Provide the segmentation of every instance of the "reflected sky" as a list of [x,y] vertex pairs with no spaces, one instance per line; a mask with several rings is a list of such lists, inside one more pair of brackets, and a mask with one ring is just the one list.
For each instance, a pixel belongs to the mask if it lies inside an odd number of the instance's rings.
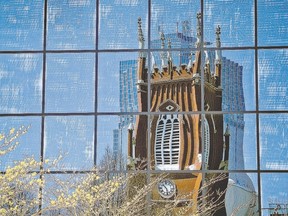
[[[280,170],[287,170],[288,168],[287,160],[288,154],[288,143],[287,139],[288,127],[288,114],[260,114],[260,145],[261,153],[260,151],[261,167],[262,169],[266,169],[273,170],[273,169]],[[270,153],[273,152],[273,154]]]
[[0,50],[39,50],[43,49],[43,17],[44,1],[40,0],[36,0],[32,2],[28,1],[13,0],[9,1],[1,1],[0,4],[1,11],[0,18]]
[[64,157],[62,158],[54,169],[59,170],[88,170],[93,167],[94,145],[94,116],[59,116],[57,117],[47,117],[45,121],[44,150],[44,160],[48,159],[52,161],[56,159],[61,155]]
[[233,47],[242,46],[253,46],[254,44],[255,33],[254,28],[254,1],[247,1],[244,3],[240,0],[232,1],[222,0],[218,1],[210,0],[204,0],[204,34],[207,41],[214,41],[215,35],[215,27],[220,24],[221,28],[221,42],[223,47],[227,47],[235,46]]
[[95,92],[95,55],[91,53],[77,54],[67,53],[65,54],[48,54],[46,64],[47,68],[46,77],[46,112],[90,112],[94,111],[94,106],[95,100],[94,96]]
[[95,22],[96,16],[95,10],[96,6],[96,1],[73,0],[65,1],[60,3],[56,0],[48,0],[48,15],[47,38],[47,49],[73,50],[74,49],[95,49],[96,24]]
[[147,38],[148,28],[147,30],[148,16],[148,1],[134,0],[100,0],[99,3],[99,33],[99,49],[125,49],[138,48],[137,27],[135,29],[135,23],[137,26],[137,18],[141,17],[143,21],[143,33],[145,38]]
[[277,50],[259,50],[259,60],[258,64],[259,70],[259,110],[288,110],[288,84],[287,86],[288,74],[287,72],[288,68],[288,50],[279,49]]
[[1,54],[0,57],[0,99],[1,103],[0,108],[0,113],[18,113],[41,112],[42,88],[42,54]]

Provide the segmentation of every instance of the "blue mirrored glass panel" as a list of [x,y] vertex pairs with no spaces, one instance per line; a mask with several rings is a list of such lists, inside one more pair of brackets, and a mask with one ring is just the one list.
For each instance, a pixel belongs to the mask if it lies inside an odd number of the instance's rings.
[[201,150],[202,152],[202,163],[203,169],[210,170],[257,170],[257,156],[256,133],[256,114],[250,114],[236,113],[234,114],[228,114],[220,115],[206,114],[203,118],[203,132],[201,138],[201,146],[204,145]]
[[225,196],[225,206],[227,215],[234,215],[232,214],[239,215],[259,215],[259,199],[257,173],[229,173],[229,180],[227,190]]
[[42,55],[38,54],[1,54],[0,57],[0,102],[0,113],[22,113],[41,112],[42,92]]
[[142,21],[142,30],[145,40],[147,41],[148,5],[148,1],[128,0],[100,0],[99,7],[100,12],[99,17],[99,49],[125,49],[138,48],[138,41],[137,28],[138,17],[141,17]]
[[62,158],[58,163],[57,167],[51,167],[55,170],[85,170],[93,168],[94,154],[94,116],[60,116],[54,117],[50,117],[46,117],[45,121],[44,148],[44,160],[48,159],[52,161],[59,158],[60,155]]
[[[221,51],[217,51],[207,50],[205,53],[205,63],[204,67],[205,81],[211,83],[215,86],[214,81],[217,77],[221,76],[221,81],[220,86],[222,89],[222,108],[220,109],[216,107],[214,108],[210,107],[209,111],[237,111],[256,110],[255,83],[255,73],[254,50]],[[217,52],[222,55],[221,60],[221,66],[220,71],[215,65],[216,58]],[[210,88],[205,88],[205,100],[209,96]]]
[[95,83],[95,54],[86,54],[82,53],[80,54],[48,54],[47,57],[46,86],[46,112],[89,112],[94,111],[94,107]]
[[[0,117],[0,134],[6,136],[1,139],[0,144],[0,151],[4,151],[8,149],[14,145],[15,149],[3,155],[0,155],[1,160],[0,161],[0,171],[4,171],[9,165],[10,167],[14,166],[14,162],[23,160],[27,158],[31,158],[33,157],[36,161],[40,161],[41,143],[41,117]],[[15,140],[7,146],[5,144],[5,140],[14,137],[17,133],[21,134],[25,129],[18,130],[23,126],[28,130],[25,134],[21,135]],[[16,142],[20,142],[17,145]]]
[[137,83],[138,53],[133,52],[129,53],[100,53],[98,63],[98,111],[103,112],[138,112]]
[[257,13],[258,17],[258,45],[261,46],[287,46],[288,40],[288,32],[287,25],[288,21],[287,10],[287,1],[283,0],[276,0],[272,1],[266,0],[258,0],[258,9]]
[[275,214],[275,210],[277,210],[278,215],[284,215],[288,213],[287,207],[288,193],[288,183],[287,185],[288,174],[286,173],[265,173],[261,174],[261,196],[262,194],[261,200],[262,214],[266,216]]
[[259,90],[259,110],[288,110],[288,87],[287,83],[288,77],[288,49],[280,49],[278,50],[259,50],[258,70],[259,76],[258,74]]
[[[131,139],[135,139],[135,133],[134,128],[136,123],[136,119],[140,116],[130,115],[99,115],[97,118],[97,168],[104,171],[111,170],[125,170],[127,163],[132,163],[132,158],[136,159],[135,150],[133,155],[133,147],[128,151],[129,145],[129,129],[132,133]],[[146,134],[147,127],[143,134]],[[127,155],[129,151],[131,155]],[[147,149],[144,149],[146,154]]]
[[0,50],[39,50],[43,49],[43,33],[44,1],[40,0],[29,1],[15,0],[9,1],[1,1],[0,4],[1,11],[0,18]]
[[204,40],[207,42],[213,42],[212,46],[215,46],[215,28],[219,25],[221,29],[221,46],[225,47],[254,46],[255,37],[254,24],[254,1],[248,1],[244,3],[241,1],[232,1],[222,0],[218,1],[210,0],[204,0]]
[[240,113],[238,114],[224,114],[223,117],[224,140],[225,138],[225,134],[229,133],[229,157],[228,166],[229,170],[257,170],[257,156],[256,133],[256,114],[246,114]]
[[85,0],[81,1],[77,0],[72,0],[61,2],[54,0],[48,0],[48,23],[47,30],[47,49],[75,50],[76,49],[95,49],[96,20],[96,0]]
[[[166,39],[171,37],[172,43],[172,48],[188,48],[185,46],[193,47],[195,46],[196,38],[196,33],[197,13],[201,11],[200,6],[200,0],[187,0],[183,1],[179,0],[151,0],[151,27],[150,25],[151,32],[151,48],[161,48],[160,32],[163,32]],[[175,43],[172,42],[175,40]]]
[[261,169],[278,170],[288,170],[287,154],[288,156],[288,141],[287,137],[288,129],[288,114],[260,114],[260,146],[261,154],[260,152],[261,165]]

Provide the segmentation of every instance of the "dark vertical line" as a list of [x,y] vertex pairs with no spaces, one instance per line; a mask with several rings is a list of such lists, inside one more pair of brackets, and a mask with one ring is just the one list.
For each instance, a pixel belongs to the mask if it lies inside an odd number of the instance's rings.
[[[147,161],[148,165],[147,174],[147,184],[150,184],[151,180],[151,150],[150,127],[151,111],[150,106],[151,108],[151,101],[150,99],[151,95],[150,88],[151,90],[150,82],[151,84],[150,75],[151,64],[150,59],[150,54],[151,30],[151,0],[148,0],[148,28],[147,26],[148,31],[147,48],[148,68],[147,81],[148,79],[147,98],[147,105],[148,103],[147,110],[148,114],[147,119],[147,130],[148,128],[147,137],[148,144],[147,155]],[[148,201],[147,211],[147,215],[151,215],[151,204],[150,206],[151,200],[151,193],[150,191],[147,197]]]
[[96,0],[96,5],[95,9],[96,15],[96,24],[95,29],[96,27],[95,34],[95,86],[94,99],[95,101],[94,108],[95,113],[94,118],[94,166],[98,165],[97,164],[97,116],[98,98],[98,43],[99,21],[99,15],[100,17],[99,10],[99,0]]
[[147,56],[148,62],[147,60],[148,69],[148,73],[147,78],[148,76],[147,83],[148,81],[147,96],[147,102],[148,106],[147,110],[148,116],[147,120],[148,120],[147,124],[148,134],[148,150],[147,154],[148,158],[148,170],[150,174],[151,164],[151,151],[150,135],[150,124],[151,110],[150,111],[151,104],[151,99],[150,101],[151,93],[150,91],[151,89],[150,83],[151,85],[150,74],[151,65],[150,58],[150,52],[151,30],[150,32],[151,26],[151,0],[149,0],[148,3],[148,38],[147,42],[148,50]]
[[256,109],[256,132],[257,138],[256,136],[257,144],[257,166],[258,194],[258,201],[259,211],[259,215],[262,215],[262,212],[261,207],[262,209],[261,202],[261,181],[260,154],[260,130],[259,125],[260,127],[259,120],[259,95],[258,72],[258,25],[257,0],[254,0],[254,15],[255,23],[254,21],[255,41],[255,83]]
[[203,64],[204,48],[203,44],[204,46],[204,0],[201,0],[201,6],[200,4],[201,14],[201,43],[200,48],[201,54],[200,58],[201,58],[201,98],[201,136],[202,137],[201,142],[201,146],[202,164],[201,168],[202,178],[202,185],[203,183],[204,185],[206,172],[204,164],[204,153],[205,155],[204,148],[204,138],[203,140],[204,134],[204,118],[205,114],[204,105],[204,97],[205,91],[204,93],[205,88],[204,71]]
[[[46,49],[47,43],[46,39],[47,35],[47,1],[49,0],[45,0],[44,3],[44,22],[43,47],[43,57],[42,68],[43,72],[42,77],[42,106],[41,129],[41,139],[40,158],[41,163],[40,170],[40,179],[43,180],[43,176],[44,177],[41,171],[43,171],[44,167],[43,168],[44,154],[44,143],[45,123],[45,104],[46,90],[45,92],[46,84]],[[41,212],[43,196],[43,189],[41,186],[39,189],[39,208],[40,212]]]

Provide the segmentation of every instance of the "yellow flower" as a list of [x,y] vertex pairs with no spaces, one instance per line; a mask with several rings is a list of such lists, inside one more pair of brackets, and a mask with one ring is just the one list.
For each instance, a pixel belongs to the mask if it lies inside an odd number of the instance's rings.
[[15,128],[11,128],[10,131],[10,135],[14,133],[15,132]]
[[7,211],[3,208],[1,208],[0,211],[0,215],[6,215]]

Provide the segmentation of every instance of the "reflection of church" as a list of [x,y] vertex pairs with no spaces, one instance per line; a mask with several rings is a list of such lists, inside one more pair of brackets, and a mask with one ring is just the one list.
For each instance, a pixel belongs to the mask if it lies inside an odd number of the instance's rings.
[[[148,108],[148,77],[150,81],[151,112],[162,112],[166,114],[155,115],[152,119],[149,120],[151,129],[151,154],[153,158],[155,169],[165,170],[192,169],[192,170],[199,169],[198,165],[201,160],[201,143],[204,138],[204,149],[205,149],[203,161],[205,166],[210,169],[218,169],[220,163],[223,158],[223,117],[220,115],[205,115],[201,120],[201,84],[203,81],[205,95],[203,105],[204,110],[221,110],[222,101],[221,76],[221,51],[216,50],[215,69],[214,75],[211,74],[209,61],[205,62],[205,79],[201,81],[201,52],[197,50],[194,61],[192,55],[188,64],[182,64],[178,69],[173,63],[172,55],[169,50],[171,43],[168,38],[168,49],[167,54],[163,51],[161,54],[162,63],[161,68],[155,67],[149,78],[147,69],[145,67],[146,61],[146,57],[145,53],[140,53],[138,64],[138,103],[140,112],[145,112]],[[135,153],[136,157],[147,158],[147,132],[148,120],[146,116],[140,115],[136,122],[134,137],[136,142]],[[196,46],[200,48],[201,38],[201,33],[200,29],[201,15],[198,13],[198,29]],[[140,49],[144,46],[144,40],[141,28],[141,22],[139,19],[139,35]],[[220,27],[217,27],[216,34],[216,39],[217,47],[220,47]],[[164,49],[165,41],[165,37],[163,31],[161,35],[162,47]],[[204,133],[201,136],[201,122],[203,122]],[[176,114],[179,112],[190,112],[193,114]]]
[[[230,135],[228,125],[224,134],[223,127],[223,115],[217,115],[209,114],[201,115],[201,111],[222,111],[221,65],[222,61],[221,50],[216,50],[215,53],[214,65],[210,65],[209,57],[207,52],[196,51],[194,57],[191,52],[188,64],[182,64],[178,67],[173,64],[171,48],[173,45],[169,39],[167,41],[167,50],[165,43],[166,40],[163,31],[161,34],[161,66],[159,67],[153,64],[153,69],[149,73],[146,67],[147,55],[143,52],[139,53],[137,76],[138,108],[140,112],[147,112],[149,108],[151,112],[156,112],[158,113],[149,118],[145,115],[141,115],[137,116],[135,128],[129,126],[128,135],[128,156],[131,158],[147,158],[148,150],[148,143],[150,144],[150,150],[152,166],[155,170],[191,170],[191,173],[185,173],[169,174],[167,178],[157,186],[159,187],[153,191],[152,198],[153,200],[164,203],[178,196],[195,193],[187,197],[197,203],[198,193],[194,192],[200,189],[202,178],[202,173],[196,170],[204,169],[215,170],[223,169],[228,170],[229,148]],[[197,35],[196,48],[200,48],[202,42],[201,37],[201,14],[197,14]],[[139,49],[144,49],[144,39],[141,27],[141,21],[139,18],[138,23]],[[224,191],[227,187],[227,179],[212,186],[212,190]],[[220,39],[220,27],[216,27],[216,48],[220,48],[221,44]],[[224,207],[217,211],[215,215],[226,215]],[[206,62],[202,63],[204,72],[204,80],[201,76],[201,60]],[[150,137],[148,142],[148,128],[150,129]],[[204,101],[201,101],[201,95],[204,95]],[[198,207],[195,204],[192,211]],[[224,195],[219,201],[223,201]],[[148,104],[148,94],[150,99]]]
[[[161,51],[161,67],[154,66],[152,73],[148,75],[148,71],[145,67],[146,61],[146,54],[141,51],[138,61],[138,80],[137,84],[138,92],[138,105],[140,113],[148,110],[148,82],[150,82],[150,112],[162,112],[164,114],[156,114],[148,120],[147,116],[141,115],[136,119],[136,123],[134,131],[130,130],[128,141],[128,153],[130,157],[134,157],[147,158],[148,136],[147,128],[150,127],[151,159],[156,170],[200,170],[202,164],[207,169],[219,169],[223,162],[228,160],[229,134],[226,134],[226,145],[224,145],[223,128],[223,115],[200,115],[202,102],[204,111],[213,110],[221,110],[222,101],[221,76],[221,51],[217,50],[215,60],[215,70],[213,74],[211,73],[207,53],[205,53],[205,79],[201,81],[201,51],[196,51],[194,59],[191,56],[188,64],[182,64],[178,69],[173,63],[172,55],[170,50],[172,45],[168,38],[168,51]],[[202,177],[201,173],[192,173],[190,174],[184,174],[170,175],[169,178],[158,186],[158,192],[153,192],[153,199],[163,201],[171,198],[176,195],[180,196],[194,191],[198,191],[201,183]],[[197,28],[197,38],[196,47],[200,48],[201,42],[201,15],[197,14],[198,23]],[[140,49],[144,48],[144,40],[141,27],[141,21],[140,19],[138,28]],[[220,27],[216,28],[216,46],[220,48]],[[162,44],[161,46],[164,50],[165,44],[165,36],[162,31],[161,38]],[[201,101],[201,84],[204,84],[204,101]],[[194,193],[190,198],[196,201],[198,194]],[[228,181],[224,181],[221,190],[225,189]],[[178,112],[191,112],[191,114],[178,114]]]

